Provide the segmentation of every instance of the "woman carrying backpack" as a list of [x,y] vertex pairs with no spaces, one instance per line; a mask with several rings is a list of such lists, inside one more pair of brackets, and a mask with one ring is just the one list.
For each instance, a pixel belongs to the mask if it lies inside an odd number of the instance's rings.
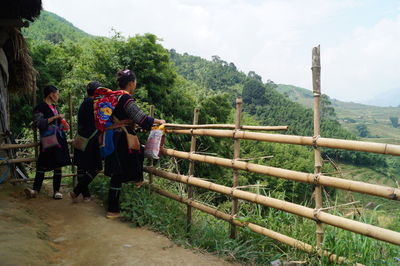
[[96,81],[92,81],[86,86],[87,96],[79,107],[78,116],[78,135],[74,141],[74,157],[73,162],[77,167],[78,178],[78,183],[74,189],[70,192],[70,196],[73,202],[77,202],[79,196],[82,194],[84,202],[91,201],[91,195],[89,191],[88,186],[102,168],[102,159],[100,154],[98,138],[99,134],[95,125],[93,102],[94,93],[96,89],[103,86],[102,84]]
[[122,70],[117,73],[117,81],[119,86],[118,90],[123,90],[127,92],[118,97],[118,101],[112,113],[112,118],[114,122],[114,134],[113,138],[115,149],[112,154],[105,158],[105,174],[111,177],[109,190],[107,218],[118,218],[120,215],[119,200],[122,183],[133,181],[138,188],[143,182],[143,150],[136,136],[135,123],[146,130],[150,130],[153,124],[163,124],[166,120],[155,119],[145,114],[136,104],[132,96],[136,88],[136,78],[134,73],[130,69]]
[[34,180],[33,189],[27,188],[25,189],[25,193],[28,198],[35,198],[40,191],[44,178],[45,172],[48,171],[54,170],[53,183],[53,199],[62,199],[63,196],[60,192],[61,180],[62,176],[61,167],[71,164],[66,135],[64,131],[70,129],[64,118],[64,114],[59,114],[54,104],[58,103],[59,95],[59,90],[54,86],[51,85],[44,88],[44,100],[34,108],[34,122],[40,133],[40,150],[38,160],[36,166],[36,175]]

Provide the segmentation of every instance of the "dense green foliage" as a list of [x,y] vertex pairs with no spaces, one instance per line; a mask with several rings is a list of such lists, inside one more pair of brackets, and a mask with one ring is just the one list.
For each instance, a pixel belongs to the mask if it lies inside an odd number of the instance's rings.
[[23,29],[24,36],[29,39],[36,40],[47,40],[53,43],[60,43],[65,40],[78,41],[87,38],[91,38],[92,36],[81,30],[75,27],[69,22],[63,18],[53,13],[46,11],[42,11],[40,17],[27,29]]

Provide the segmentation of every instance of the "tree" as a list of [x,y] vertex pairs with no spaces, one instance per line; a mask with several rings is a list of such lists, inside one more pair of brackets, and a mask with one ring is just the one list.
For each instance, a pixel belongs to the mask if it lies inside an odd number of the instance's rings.
[[369,132],[367,126],[364,124],[360,124],[356,126],[356,127],[358,131],[359,136],[361,137],[365,137],[369,136]]
[[398,128],[399,126],[399,118],[397,117],[390,117],[390,122],[391,120],[392,125],[394,128]]

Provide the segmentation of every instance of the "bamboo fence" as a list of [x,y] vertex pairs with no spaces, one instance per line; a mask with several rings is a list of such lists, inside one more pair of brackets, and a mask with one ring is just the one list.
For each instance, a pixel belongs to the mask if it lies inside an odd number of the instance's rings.
[[[324,250],[317,250],[311,245],[296,239],[290,237],[272,230],[265,228],[253,223],[249,222],[244,222],[240,221],[233,216],[226,213],[220,211],[215,208],[205,205],[187,198],[182,197],[161,189],[151,184],[151,189],[157,193],[161,195],[182,203],[211,215],[222,220],[229,222],[241,227],[246,227],[251,230],[251,231],[265,236],[308,253],[317,253],[321,256],[325,256],[329,258],[332,262],[345,263],[349,263],[349,261],[345,258]],[[352,265],[362,266],[363,264],[356,263]]]
[[317,212],[313,209],[304,206],[273,198],[221,185],[206,181],[196,177],[176,174],[150,167],[144,167],[145,171],[154,175],[174,181],[182,183],[188,184],[244,200],[287,212],[313,220],[318,220],[324,223],[373,238],[397,245],[400,245],[400,233],[386,229],[330,214],[319,210]]

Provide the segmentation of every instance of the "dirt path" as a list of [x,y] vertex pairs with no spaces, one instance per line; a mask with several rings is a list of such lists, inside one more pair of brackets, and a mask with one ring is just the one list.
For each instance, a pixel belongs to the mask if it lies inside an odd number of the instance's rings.
[[72,204],[68,197],[57,201],[52,199],[47,195],[41,195],[38,199],[26,200],[22,192],[22,186],[0,185],[0,265],[233,265],[228,262],[211,255],[192,251],[178,246],[163,236],[143,228],[132,228],[127,224],[119,221],[104,219],[104,209],[95,202]]

